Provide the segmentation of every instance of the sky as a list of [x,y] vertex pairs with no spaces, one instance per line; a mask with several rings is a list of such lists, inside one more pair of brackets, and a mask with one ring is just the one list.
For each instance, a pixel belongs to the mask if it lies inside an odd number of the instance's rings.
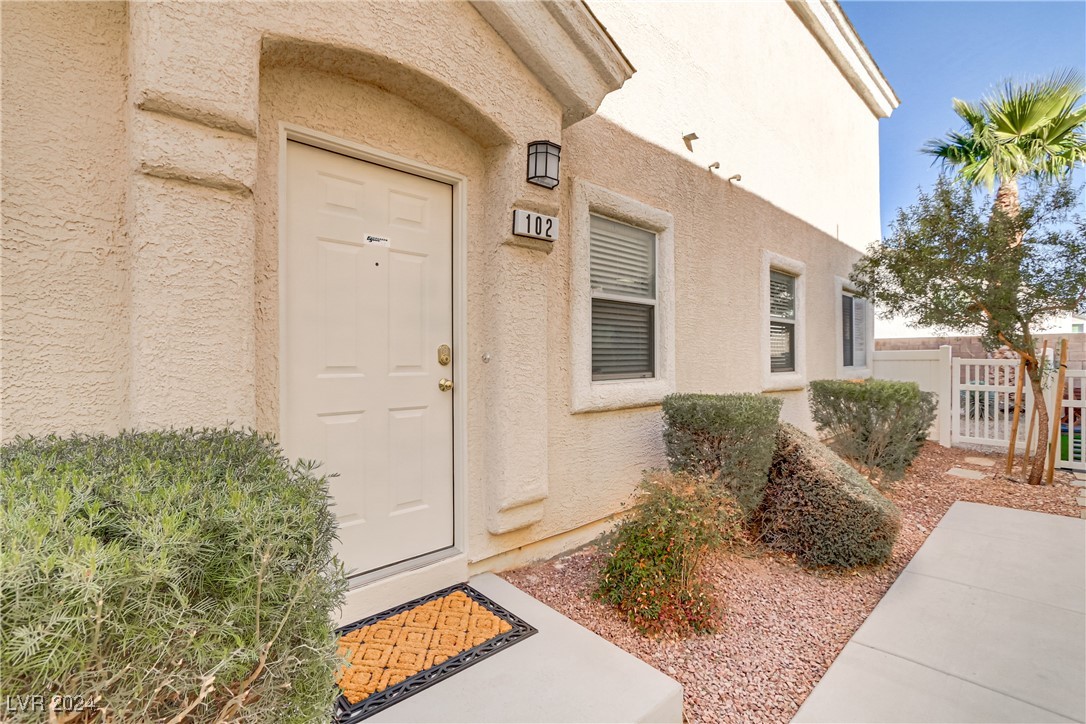
[[951,98],[977,100],[1007,79],[1029,79],[1072,67],[1083,70],[1086,65],[1086,0],[1055,2],[1033,0],[948,2],[924,0],[845,0],[840,3],[902,103],[898,109],[880,123],[881,214],[885,234],[897,210],[915,200],[917,186],[929,187],[939,175],[939,165],[932,166],[932,158],[918,152],[925,141],[962,127],[951,107]]

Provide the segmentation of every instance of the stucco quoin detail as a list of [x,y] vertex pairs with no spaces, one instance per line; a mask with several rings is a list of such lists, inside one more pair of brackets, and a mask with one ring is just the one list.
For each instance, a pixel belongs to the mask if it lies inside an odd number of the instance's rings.
[[[571,278],[571,346],[572,372],[571,409],[575,413],[657,405],[666,395],[675,390],[674,237],[674,221],[671,214],[586,181],[575,179],[573,184],[571,218],[572,261]],[[591,257],[590,218],[593,213],[655,232],[657,238],[656,374],[654,378],[646,379],[593,382],[592,377],[592,307],[590,273]]]

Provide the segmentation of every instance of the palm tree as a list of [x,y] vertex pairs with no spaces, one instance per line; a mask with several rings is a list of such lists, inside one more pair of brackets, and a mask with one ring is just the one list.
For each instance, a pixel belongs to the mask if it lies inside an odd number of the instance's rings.
[[[941,160],[945,166],[956,168],[958,178],[973,186],[985,185],[989,191],[998,183],[992,218],[994,223],[1002,223],[999,217],[1017,224],[1020,212],[1018,178],[1029,175],[1043,182],[1066,178],[1076,166],[1086,162],[1086,107],[1080,105],[1086,91],[1082,74],[1072,69],[1020,85],[1008,81],[997,91],[975,103],[953,99],[954,111],[966,123],[963,129],[926,143],[922,151]],[[1020,350],[1033,393],[1034,403],[1041,425],[1038,436],[1038,451],[1028,475],[1030,484],[1040,484],[1047,445],[1048,413],[1042,390],[1043,363],[1034,351],[1034,340],[1026,328],[1024,349]],[[1011,245],[1016,248],[1022,243],[1023,231],[1019,227],[1013,234]],[[1061,408],[1057,401],[1056,415]]]
[[1077,165],[1086,162],[1086,106],[1079,105],[1086,93],[1082,74],[1073,69],[1020,85],[1008,81],[998,90],[976,103],[953,99],[954,111],[965,123],[964,129],[926,143],[922,151],[942,160],[945,166],[955,167],[960,178],[973,185],[985,185],[990,192],[998,181],[995,207],[1014,219],[1019,213],[1018,178],[1029,175],[1046,181],[1064,177]]

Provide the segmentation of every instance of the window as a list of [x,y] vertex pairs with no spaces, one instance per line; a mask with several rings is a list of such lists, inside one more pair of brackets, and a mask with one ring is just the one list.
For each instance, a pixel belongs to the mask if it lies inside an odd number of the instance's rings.
[[806,264],[763,248],[759,290],[761,312],[759,324],[761,328],[761,364],[762,390],[769,392],[800,390],[806,388]]
[[770,349],[770,373],[789,372],[796,372],[796,277],[774,269],[770,272],[769,291],[770,297],[769,306],[770,329],[769,333]]
[[655,374],[656,239],[655,233],[592,214],[590,222],[591,253],[590,262],[590,280],[592,300],[592,380],[653,378]]
[[863,368],[867,367],[867,334],[868,302],[864,299],[844,291],[841,296],[842,308],[841,324],[843,353],[843,367]]
[[571,252],[570,279],[571,298],[570,350],[571,412],[582,413],[656,405],[675,389],[674,218],[667,212],[574,177],[571,198]]
[[1083,333],[1086,329],[1086,324],[1072,324],[1072,333]]

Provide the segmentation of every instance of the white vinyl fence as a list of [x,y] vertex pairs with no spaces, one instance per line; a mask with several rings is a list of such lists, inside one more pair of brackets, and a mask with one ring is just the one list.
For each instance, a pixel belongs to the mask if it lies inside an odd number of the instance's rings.
[[951,447],[951,384],[952,346],[943,346],[936,350],[879,350],[874,352],[872,370],[873,378],[916,382],[921,390],[936,393],[938,401],[938,410],[935,422],[929,434],[929,439],[937,441],[944,447]]
[[[1006,450],[1010,441],[1017,390],[1018,360],[964,359],[951,357],[951,347],[945,346],[937,350],[910,351],[882,350],[874,352],[873,376],[877,378],[917,382],[922,390],[934,392],[939,396],[938,415],[929,437],[945,446],[958,445],[990,446]],[[1049,415],[1060,415],[1057,467],[1086,471],[1086,370],[1066,370],[1064,397],[1056,408],[1056,374],[1051,374],[1045,389]],[[1029,380],[1023,381],[1020,418],[1017,433],[1017,449],[1020,453],[1025,447],[1033,401]]]

